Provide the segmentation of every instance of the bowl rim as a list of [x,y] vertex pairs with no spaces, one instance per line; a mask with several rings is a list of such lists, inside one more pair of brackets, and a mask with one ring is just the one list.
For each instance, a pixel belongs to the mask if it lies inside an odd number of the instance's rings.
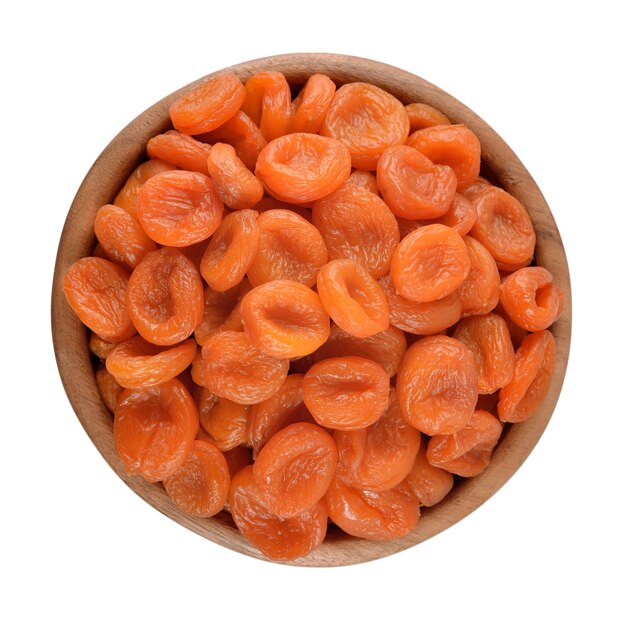
[[557,351],[555,368],[549,393],[538,411],[526,422],[508,425],[493,455],[491,464],[477,477],[460,481],[441,503],[429,509],[424,509],[416,528],[407,536],[387,542],[372,542],[331,531],[323,544],[308,555],[284,564],[307,566],[335,566],[362,563],[396,553],[425,541],[460,521],[496,493],[524,462],[542,435],[552,415],[563,384],[569,354],[571,333],[571,285],[566,255],[557,226],[545,199],[529,172],[502,138],[476,114],[449,94],[420,77],[394,66],[365,58],[331,53],[290,53],[250,60],[211,73],[175,91],[141,113],[115,136],[92,165],[80,186],[68,212],[59,242],[52,285],[51,316],[53,345],[60,376],[71,406],[92,442],[117,475],[146,502],[181,525],[216,543],[244,554],[269,561],[238,532],[229,515],[224,513],[206,520],[191,517],[177,510],[160,484],[150,484],[138,476],[128,476],[115,452],[112,433],[112,419],[97,390],[94,367],[88,348],[88,330],[82,325],[65,300],[61,286],[63,274],[70,264],[91,252],[94,243],[93,218],[98,207],[109,202],[124,181],[145,155],[145,145],[149,137],[172,127],[167,114],[170,103],[186,91],[219,74],[234,71],[243,81],[259,70],[284,72],[290,85],[302,85],[307,77],[316,72],[328,74],[337,84],[357,81],[370,82],[389,91],[406,104],[410,101],[422,101],[441,110],[455,123],[464,123],[479,137],[482,150],[481,172],[517,198],[527,207],[537,234],[536,259],[552,273],[565,295],[563,315],[551,328],[556,340]]

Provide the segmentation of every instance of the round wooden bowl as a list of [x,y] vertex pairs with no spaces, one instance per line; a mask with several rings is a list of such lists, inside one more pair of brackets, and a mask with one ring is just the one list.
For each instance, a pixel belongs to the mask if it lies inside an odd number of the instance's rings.
[[98,208],[112,200],[130,173],[145,157],[145,145],[149,138],[171,127],[168,115],[169,105],[183,92],[212,76],[227,71],[236,73],[243,81],[259,70],[281,71],[292,86],[301,86],[312,73],[325,73],[338,84],[356,81],[370,82],[392,93],[404,103],[424,102],[441,110],[455,123],[465,123],[478,137],[482,146],[482,175],[518,198],[530,213],[537,234],[536,261],[553,273],[556,283],[566,291],[563,315],[552,327],[557,347],[556,365],[550,391],[539,410],[526,422],[506,427],[487,469],[477,477],[459,481],[443,502],[431,508],[423,508],[421,518],[415,530],[403,538],[386,542],[373,542],[350,537],[331,526],[325,543],[309,555],[289,564],[309,566],[333,566],[360,563],[392,554],[420,543],[458,522],[488,499],[509,479],[525,460],[541,436],[552,414],[563,382],[569,350],[571,326],[570,283],[566,257],[557,227],[544,197],[528,172],[510,148],[481,118],[445,92],[415,75],[385,64],[365,59],[333,54],[288,54],[246,62],[205,77],[168,96],[137,117],[112,140],[92,166],[76,195],[68,214],[59,244],[52,293],[52,330],[57,363],[65,389],[74,410],[93,443],[121,479],[142,498],[170,518],[208,539],[239,552],[262,559],[266,558],[242,537],[228,514],[222,513],[211,519],[193,518],[179,511],[170,500],[160,484],[151,484],[138,476],[128,476],[114,448],[112,416],[101,400],[95,380],[94,365],[88,347],[88,332],[67,304],[61,288],[62,277],[67,268],[80,258],[90,254],[94,246],[93,220]]

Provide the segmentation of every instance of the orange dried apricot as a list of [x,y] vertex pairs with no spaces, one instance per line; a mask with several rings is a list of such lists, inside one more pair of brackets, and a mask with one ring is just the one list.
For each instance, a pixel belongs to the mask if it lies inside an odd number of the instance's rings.
[[547,329],[528,335],[522,342],[515,354],[515,369],[513,377],[510,383],[501,389],[497,408],[500,419],[505,422],[521,422],[526,420],[537,410],[549,391],[556,359],[556,347],[553,335]]
[[200,388],[197,401],[200,423],[202,427],[212,438],[215,444],[222,452],[230,450],[240,445],[247,445],[248,439],[248,420],[251,406],[247,405],[242,405],[225,398],[221,398],[212,394],[207,388]]
[[148,342],[161,346],[173,345],[189,337],[202,320],[204,311],[202,282],[199,274],[191,261],[176,248],[163,248],[154,252],[148,253],[134,271],[128,283],[126,298],[128,313],[139,333]]
[[237,286],[243,279],[255,259],[259,245],[260,233],[257,223],[258,212],[251,210],[240,210],[226,216],[209,242],[202,257],[200,268],[202,276],[208,284],[210,288],[216,291],[223,292]]
[[325,242],[317,228],[292,210],[278,209],[270,209],[258,216],[257,223],[260,233],[258,249],[254,262],[248,270],[248,278],[253,285],[257,286],[273,280],[290,280],[299,282],[309,287],[315,284],[318,271],[329,259]]
[[327,76],[323,74],[313,74],[308,79],[301,91],[292,103],[293,116],[290,132],[317,133],[323,122],[336,90],[335,83]]
[[92,332],[90,335],[89,344],[89,348],[91,352],[104,361],[108,355],[115,346],[117,342],[112,342],[101,338],[97,334]]
[[555,286],[552,274],[543,267],[527,267],[515,271],[503,280],[500,289],[500,301],[504,309],[512,321],[523,329],[533,332],[546,329],[557,319],[562,309],[563,291]]
[[146,234],[137,220],[125,209],[110,204],[102,206],[97,212],[94,221],[94,232],[100,244],[109,258],[113,261],[132,270],[136,267],[146,253],[156,250],[157,246]]
[[388,406],[389,380],[383,367],[371,360],[360,357],[351,356],[325,359],[313,365],[305,375],[302,384],[303,400],[317,423],[324,427],[342,430],[354,430],[367,427],[378,420]]
[[386,297],[381,287],[365,268],[349,259],[336,259],[323,266],[318,273],[317,282],[318,292],[324,307],[335,323],[348,333],[360,338],[370,337],[387,329],[389,325],[389,310]]
[[417,149],[434,163],[451,167],[457,177],[457,189],[461,191],[470,186],[478,176],[480,169],[481,148],[479,140],[474,133],[463,124],[433,126],[416,131],[408,138],[407,145]]
[[225,73],[208,80],[186,92],[169,107],[169,114],[175,129],[190,135],[194,135],[211,131],[217,128],[235,115],[244,102],[246,95],[245,89],[238,77],[231,73]]
[[273,514],[282,518],[290,518],[307,511],[323,498],[334,475],[337,463],[337,447],[332,437],[319,425],[307,423],[295,423],[287,426],[274,435],[260,451],[257,456],[253,468],[254,480],[268,510]]
[[337,430],[334,434],[338,455],[337,475],[345,484],[372,491],[383,491],[393,488],[405,479],[413,467],[420,444],[420,433],[404,421],[401,415],[396,392],[392,387],[389,396],[389,404],[382,416],[373,424],[366,428],[350,431]]
[[123,389],[103,365],[100,365],[96,371],[96,383],[100,394],[104,403],[110,412],[114,414],[121,394]]
[[467,235],[474,225],[477,219],[477,215],[476,210],[472,202],[462,194],[455,193],[449,208],[447,212],[439,218],[422,220],[422,225],[426,225],[434,223],[438,223],[454,229],[462,236]]
[[495,261],[487,249],[479,242],[471,236],[464,236],[464,241],[470,258],[470,270],[467,277],[458,290],[463,310],[463,315],[478,315],[488,313],[497,306],[500,294],[500,279]]
[[488,313],[484,315],[477,315],[466,317],[459,322],[454,330],[453,337],[463,343],[472,351],[476,365],[479,394],[490,394],[510,383],[514,373],[515,355],[513,346],[505,319],[494,313]]
[[418,499],[421,506],[429,507],[433,506],[445,498],[452,488],[454,483],[453,475],[449,472],[443,469],[433,466],[428,462],[426,450],[428,446],[422,445],[419,450],[412,468],[403,484],[412,491]]
[[207,159],[211,151],[211,145],[199,141],[188,135],[175,130],[171,130],[149,139],[146,146],[147,154],[150,159],[158,159],[174,165],[181,169],[200,172],[208,175]]
[[293,133],[270,141],[260,153],[256,164],[255,173],[263,183],[271,195],[280,200],[292,203],[309,203],[324,197],[333,192],[345,182],[351,172],[349,151],[342,143],[331,138],[309,133]]
[[376,176],[372,171],[354,169],[346,181],[347,184],[353,184],[357,186],[363,187],[375,195],[379,195],[379,190]]
[[378,279],[389,271],[392,255],[399,241],[399,228],[393,214],[381,198],[364,188],[351,184],[345,184],[336,191],[313,205],[312,220],[320,232],[327,246],[329,259],[350,259],[362,265],[374,278]]
[[383,198],[395,215],[407,219],[424,219],[440,217],[448,211],[455,195],[457,184],[456,177],[452,169],[445,165],[437,165],[417,150],[409,146],[393,146],[384,151],[377,164],[377,182]]
[[186,246],[205,240],[216,231],[221,222],[224,206],[217,194],[214,182],[207,176],[198,172],[176,170],[159,174],[149,179],[140,190],[137,201],[137,218],[143,229],[151,239],[162,245],[179,247]]
[[289,361],[285,359],[277,359],[258,350],[244,332],[230,331],[221,331],[214,334],[203,346],[200,366],[205,386],[218,396],[227,398],[240,404],[256,404],[269,398],[278,391],[286,379],[289,367]]
[[345,484],[335,476],[326,495],[329,517],[334,523],[347,533],[353,536],[371,540],[382,541],[403,537],[413,530],[420,517],[419,503],[415,495],[403,484],[386,491],[377,492],[359,489]]
[[182,465],[172,474],[164,479],[163,483],[167,493],[177,507],[182,511],[192,516],[207,518],[213,516],[222,510],[228,498],[230,486],[230,475],[228,466],[225,458],[218,448],[209,442],[196,440],[192,445]]
[[408,423],[427,435],[446,434],[454,433],[465,426],[471,418],[478,397],[477,380],[477,372],[473,353],[463,344],[454,338],[438,335],[421,339],[409,347],[402,361],[397,376],[396,387],[403,417]]
[[334,138],[344,143],[350,151],[353,167],[368,170],[374,170],[380,156],[387,147],[404,144],[409,132],[409,119],[403,104],[389,93],[369,83],[356,82],[343,85],[335,93],[320,131],[322,135]]
[[122,392],[115,412],[113,432],[116,450],[128,474],[139,474],[149,482],[156,482],[166,479],[182,466],[191,448],[199,428],[198,411],[190,394],[183,384],[175,378],[163,384],[142,389],[128,389]]
[[252,464],[242,469],[232,478],[229,502],[231,514],[237,527],[244,537],[267,557],[273,560],[292,560],[306,555],[322,543],[326,535],[328,514],[326,504],[322,501],[315,504],[311,509],[291,518],[282,518],[274,515],[269,511],[254,479]]
[[330,330],[330,320],[319,295],[306,286],[294,281],[272,281],[254,288],[241,300],[241,315],[245,332],[257,349],[273,357],[287,359],[301,357],[313,352],[327,340]]
[[247,114],[260,129],[265,139],[269,141],[289,133],[292,122],[291,93],[290,88],[283,74],[279,72],[259,72],[250,77],[245,84],[245,100],[241,107],[242,111]]
[[103,339],[114,342],[122,341],[134,335],[136,331],[125,305],[129,278],[128,272],[120,266],[110,261],[94,257],[85,257],[72,264],[65,272],[62,282],[62,288],[67,301],[82,323]]
[[393,254],[390,271],[393,283],[399,295],[419,303],[430,302],[446,297],[459,288],[466,278],[470,270],[470,259],[463,239],[454,229],[438,224],[433,224],[417,229],[405,237],[400,243]]
[[116,345],[109,354],[106,360],[106,367],[120,385],[126,388],[141,388],[161,384],[179,375],[190,365],[196,353],[197,347],[196,342],[192,339],[170,347],[162,347],[153,345],[140,336],[136,336]]
[[425,103],[411,103],[405,106],[405,109],[409,118],[410,128],[411,133],[417,130],[434,126],[449,125],[452,123],[447,116],[437,109]]
[[245,164],[237,155],[235,150],[231,145],[224,143],[216,143],[212,148],[207,160],[208,172],[215,186],[215,190],[220,199],[228,208],[236,210],[253,208],[261,199],[264,193],[263,186],[258,178],[247,168]]
[[499,420],[486,411],[479,410],[474,412],[466,426],[452,434],[441,434],[433,436],[428,444],[427,453],[427,461],[434,466],[464,477],[472,477],[482,472],[490,462],[492,453],[502,433],[502,425]]

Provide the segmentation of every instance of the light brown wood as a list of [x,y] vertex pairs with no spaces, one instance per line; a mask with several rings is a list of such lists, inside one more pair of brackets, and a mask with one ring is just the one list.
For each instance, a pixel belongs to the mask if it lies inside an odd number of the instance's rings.
[[[302,85],[311,73],[324,72],[339,84],[354,81],[371,82],[392,93],[405,103],[424,102],[440,109],[455,123],[464,123],[479,137],[482,146],[483,174],[515,196],[528,208],[537,233],[536,261],[549,269],[565,292],[564,314],[552,328],[557,344],[556,366],[550,392],[539,410],[529,421],[508,427],[495,451],[490,466],[476,478],[460,481],[444,501],[431,509],[425,509],[415,531],[402,539],[378,543],[349,537],[333,529],[324,544],[308,556],[289,563],[306,566],[338,566],[369,561],[409,548],[439,533],[465,517],[495,493],[514,473],[525,460],[541,436],[553,412],[564,378],[569,351],[571,327],[571,293],[567,260],[556,224],[543,196],[531,176],[510,148],[481,118],[451,96],[421,78],[394,67],[366,59],[332,54],[289,54],[250,61],[215,73],[234,71],[243,81],[259,70],[282,71],[292,85]],[[141,497],[170,518],[216,543],[260,559],[266,559],[239,534],[228,513],[206,520],[189,517],[175,508],[160,485],[149,484],[139,477],[127,476],[114,448],[111,416],[99,396],[88,346],[88,333],[66,303],[60,284],[65,270],[78,259],[89,254],[94,245],[93,220],[98,207],[111,201],[133,168],[145,158],[145,144],[150,137],[170,127],[167,111],[171,102],[187,89],[204,81],[212,74],[168,96],[137,117],[113,139],[94,164],[82,184],[69,211],[59,246],[52,293],[52,326],[54,345],[59,371],[72,407],[95,446],[122,480]]]

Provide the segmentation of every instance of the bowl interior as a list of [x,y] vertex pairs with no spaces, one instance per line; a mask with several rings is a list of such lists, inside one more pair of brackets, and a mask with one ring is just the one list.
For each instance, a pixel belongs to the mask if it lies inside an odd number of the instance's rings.
[[[246,62],[217,72],[234,71],[243,81],[259,70],[281,71],[296,91],[315,72],[325,73],[338,84],[356,81],[370,82],[392,93],[404,103],[424,102],[441,110],[455,123],[464,123],[478,136],[482,147],[482,165],[481,174],[519,199],[529,212],[537,234],[535,261],[550,271],[565,292],[564,314],[551,328],[556,340],[557,350],[556,364],[550,392],[535,415],[526,422],[507,426],[487,469],[475,478],[459,480],[444,501],[431,508],[424,508],[416,529],[406,537],[388,542],[371,542],[347,536],[331,525],[326,541],[310,555],[289,563],[310,566],[332,566],[359,563],[389,555],[424,541],[461,520],[497,491],[522,464],[542,434],[552,414],[563,382],[569,350],[571,326],[571,296],[567,262],[558,230],[546,201],[529,173],[505,142],[478,116],[451,96],[421,78],[394,67],[366,59],[330,54],[289,54]],[[61,378],[73,408],[93,443],[122,480],[141,497],[167,516],[204,537],[242,553],[266,560],[264,556],[241,536],[227,512],[210,519],[193,518],[179,511],[168,498],[160,484],[149,484],[139,476],[127,476],[114,448],[111,415],[101,400],[95,381],[94,366],[88,347],[88,334],[66,302],[61,287],[61,279],[67,268],[81,257],[89,255],[94,245],[93,220],[99,207],[111,201],[130,173],[145,157],[145,145],[149,138],[171,127],[168,115],[169,104],[184,91],[205,80],[207,76],[168,96],[137,117],[111,141],[89,171],[70,208],[60,241],[55,269],[52,296],[52,326],[54,346]]]

